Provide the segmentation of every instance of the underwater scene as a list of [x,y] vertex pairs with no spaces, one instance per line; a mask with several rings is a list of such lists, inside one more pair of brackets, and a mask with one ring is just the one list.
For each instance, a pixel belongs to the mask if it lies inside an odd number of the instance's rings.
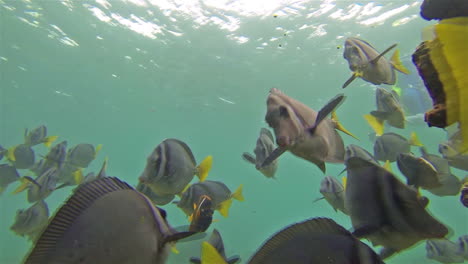
[[468,95],[467,63],[468,59],[468,0],[413,1],[399,0],[361,1],[341,0],[0,0],[0,264],[31,263],[203,263],[208,264],[257,263],[393,263],[468,263],[468,109],[463,104]]

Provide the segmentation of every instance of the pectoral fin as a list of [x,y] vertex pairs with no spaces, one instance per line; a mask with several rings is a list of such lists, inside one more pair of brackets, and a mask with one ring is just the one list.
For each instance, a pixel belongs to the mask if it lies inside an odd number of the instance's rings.
[[378,62],[378,60],[391,50],[397,46],[397,44],[395,44],[391,45],[391,46],[381,53],[375,58],[370,61],[371,64],[374,64]]
[[342,94],[338,94],[333,98],[323,107],[319,110],[315,121],[313,126],[308,129],[309,133],[313,134],[318,125],[330,114],[343,102],[346,97]]
[[345,88],[351,83],[358,77],[359,77],[359,74],[356,72],[352,73],[354,74],[342,85],[343,90]]
[[269,165],[280,156],[285,152],[286,152],[287,149],[285,148],[278,147],[264,160],[260,167],[261,168],[263,168]]

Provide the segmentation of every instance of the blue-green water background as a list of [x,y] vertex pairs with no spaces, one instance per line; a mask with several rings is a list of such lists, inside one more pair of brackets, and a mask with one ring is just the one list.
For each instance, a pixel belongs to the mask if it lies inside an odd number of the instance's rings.
[[[380,51],[397,42],[405,63],[413,74],[417,74],[409,58],[421,40],[420,31],[431,23],[419,17],[420,1],[150,1],[118,1],[0,0],[0,144],[7,147],[23,142],[23,130],[45,124],[50,135],[57,135],[71,146],[80,143],[104,144],[98,157],[86,171],[98,171],[105,156],[109,157],[108,174],[135,184],[145,165],[146,158],[157,144],[167,137],[175,137],[188,143],[198,161],[210,154],[215,158],[209,179],[224,181],[233,191],[240,184],[244,185],[245,202],[234,201],[228,218],[214,214],[219,221],[213,224],[222,234],[228,255],[238,254],[246,261],[267,237],[287,225],[312,217],[331,217],[348,229],[351,225],[347,216],[335,212],[325,201],[312,203],[319,196],[319,184],[324,175],[314,165],[287,154],[281,157],[275,180],[266,179],[240,156],[243,151],[252,151],[260,128],[265,125],[266,98],[270,88],[276,87],[316,109],[342,90],[341,85],[350,75],[347,63],[342,57],[344,37],[358,36],[370,42]],[[357,144],[372,151],[372,144],[368,139],[369,128],[362,116],[375,108],[373,86],[358,79],[345,92],[348,98],[338,111],[341,122],[361,140],[342,135],[346,144]],[[19,263],[32,245],[24,238],[16,236],[9,230],[17,209],[29,207],[25,194],[11,195],[16,185],[12,184],[0,198],[0,263]],[[468,232],[467,211],[456,197],[438,197],[423,191],[430,199],[430,212],[454,230],[453,240]],[[407,137],[414,130],[431,152],[437,153],[437,143],[446,138],[444,130],[422,126],[410,126],[397,132]],[[424,242],[392,258],[386,263],[436,263],[425,258]],[[171,255],[169,263],[187,263],[189,256],[199,256],[199,242],[178,243],[179,255]],[[52,213],[72,192],[69,187],[55,192],[46,200]],[[172,205],[166,205],[169,220],[173,227],[189,223],[181,210]],[[344,165],[327,165],[327,174],[336,176]],[[36,148],[38,154],[45,154],[46,147]],[[464,172],[453,169],[455,175],[462,177]]]

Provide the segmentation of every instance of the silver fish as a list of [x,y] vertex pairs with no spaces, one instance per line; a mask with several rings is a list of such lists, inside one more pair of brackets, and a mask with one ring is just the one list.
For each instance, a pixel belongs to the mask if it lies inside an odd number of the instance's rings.
[[21,209],[17,211],[14,224],[9,228],[19,236],[27,236],[29,240],[34,241],[47,225],[48,221],[49,213],[48,207],[44,200],[39,200],[33,205],[27,209]]
[[[224,244],[221,236],[219,232],[216,228],[214,228],[210,237],[208,241],[207,242],[213,246],[219,254],[225,261],[228,264],[233,264],[237,263],[241,260],[239,256],[234,256],[227,258],[225,252]],[[190,263],[196,264],[200,264],[202,263],[202,259],[194,257],[190,257]]]
[[57,139],[57,136],[51,136],[47,137],[47,130],[46,126],[42,125],[28,132],[28,129],[25,129],[24,138],[25,145],[32,146],[34,146],[42,143],[46,146],[49,147],[51,143]]
[[335,129],[338,129],[338,123],[326,117],[340,105],[345,98],[341,93],[328,102],[320,111],[316,112],[302,103],[288,96],[276,88],[271,88],[267,101],[267,112],[265,119],[269,126],[273,128],[278,146],[263,163],[261,167],[265,167],[287,150],[296,156],[304,159],[313,163],[317,166],[325,173],[325,162],[340,163],[344,163],[344,144],[342,139]]
[[332,176],[327,176],[321,181],[320,188],[320,192],[323,196],[326,201],[333,207],[335,211],[339,210],[345,214],[348,214],[344,205],[344,189],[342,184]]
[[16,181],[20,178],[19,174],[15,167],[12,166],[7,164],[0,164],[0,194],[2,194],[8,186],[10,184]]
[[87,168],[91,162],[95,159],[96,155],[100,148],[99,145],[96,150],[93,145],[89,144],[81,143],[69,149],[66,158],[66,162],[73,166],[81,168]]
[[[345,42],[344,55],[343,53],[344,58],[348,61],[349,67],[353,74],[343,85],[342,88],[346,88],[352,81],[359,77],[366,81],[376,85],[384,84],[388,84],[392,85],[395,84],[396,78],[395,69],[394,65],[383,56],[398,44],[394,44],[381,53],[377,52],[368,42],[354,37],[348,37]],[[408,72],[398,66],[398,69],[403,72]]]
[[242,156],[244,160],[255,165],[257,170],[259,170],[262,174],[268,178],[274,178],[277,169],[278,163],[277,159],[267,166],[263,167],[261,166],[265,159],[274,151],[275,147],[273,136],[269,129],[265,128],[262,128],[259,136],[257,140],[255,149],[254,150],[255,157],[249,153],[244,152]]
[[442,263],[463,263],[464,259],[462,255],[458,254],[457,249],[457,244],[453,243],[453,242],[446,239],[430,239],[426,241],[426,254],[427,258],[435,260]]
[[45,160],[43,166],[46,170],[47,169],[54,167],[61,169],[64,165],[66,157],[67,152],[66,147],[67,149],[67,141],[62,141],[51,148],[44,158]]
[[146,166],[143,172],[139,178],[140,182],[147,185],[158,197],[169,196],[173,196],[180,193],[185,188],[195,175],[199,176],[202,181],[205,178],[207,173],[203,166],[197,166],[195,159],[190,149],[187,144],[177,139],[166,139],[158,145],[148,157]]
[[56,264],[86,263],[117,264],[137,263],[144,264],[165,264],[168,254],[169,248],[173,242],[194,234],[193,232],[185,232],[175,233],[166,220],[164,211],[153,206],[147,198],[136,191],[132,187],[116,178],[103,178],[79,186],[68,200],[57,212],[35,244],[34,248],[26,257],[24,264],[37,264],[41,263]]
[[428,161],[422,157],[415,157],[414,155],[407,153],[400,153],[397,158],[397,165],[399,169],[402,173],[407,179],[407,184],[429,190],[429,189],[436,188],[442,186],[440,182],[438,177],[438,173],[435,167]]
[[377,118],[381,120],[386,120],[387,124],[393,127],[403,129],[405,126],[405,118],[402,107],[398,99],[398,95],[394,91],[390,92],[383,88],[377,86],[376,93],[376,102],[377,110],[371,112],[370,114]]
[[32,182],[28,188],[27,198],[30,203],[36,202],[36,201],[45,199],[56,189],[56,185],[58,180],[58,170],[55,168],[51,168],[46,171],[33,181],[31,178],[29,178]]
[[458,249],[457,250],[457,254],[463,256],[465,260],[468,260],[468,235],[463,235],[458,238],[457,245]]
[[388,161],[392,162],[396,161],[398,154],[403,153],[409,153],[411,149],[410,143],[407,139],[400,135],[395,133],[389,132],[391,133],[385,133],[377,138],[374,144],[374,156],[377,160],[384,161]]
[[379,163],[371,153],[359,146],[352,144],[351,144],[347,146],[346,145],[344,161],[352,157],[359,157],[368,161],[376,164],[379,165]]
[[12,165],[18,169],[27,169],[31,168],[34,164],[35,160],[35,155],[33,149],[29,146],[24,144],[20,144],[8,150],[7,156]]
[[439,153],[449,162],[450,166],[463,170],[468,171],[468,155],[460,153],[459,147],[462,143],[462,139],[461,135],[460,130],[457,130],[449,139],[448,141],[439,144]]
[[351,233],[331,219],[325,218],[315,218],[291,225],[281,230],[266,241],[249,260],[247,264],[279,264],[292,263],[296,264],[327,263],[352,264],[356,263],[365,264],[380,264],[384,263],[379,257],[371,248],[354,237]]
[[385,248],[379,254],[384,259],[397,252],[404,250],[425,239],[444,238],[448,233],[448,228],[431,216],[426,210],[428,199],[419,195],[417,190],[402,183],[391,173],[382,167],[358,157],[352,157],[346,161],[348,175],[345,194],[345,206],[350,216],[355,235],[359,238],[363,237],[371,241],[374,246],[381,245]]

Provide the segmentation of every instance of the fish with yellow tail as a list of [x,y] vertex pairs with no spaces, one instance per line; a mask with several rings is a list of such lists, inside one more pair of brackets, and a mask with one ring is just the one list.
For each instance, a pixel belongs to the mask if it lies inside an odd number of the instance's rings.
[[237,263],[242,259],[237,255],[227,258],[225,252],[224,244],[221,235],[217,229],[213,229],[213,231],[208,241],[205,241],[202,243],[201,258],[191,257],[189,261],[193,264],[233,264]]

